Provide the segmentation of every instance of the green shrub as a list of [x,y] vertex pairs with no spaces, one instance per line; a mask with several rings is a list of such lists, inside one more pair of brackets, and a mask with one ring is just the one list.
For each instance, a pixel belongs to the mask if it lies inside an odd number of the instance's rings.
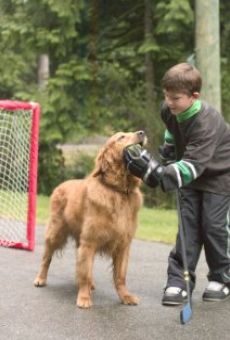
[[71,179],[75,178],[80,179],[86,177],[92,170],[94,166],[94,162],[95,156],[84,153],[79,152],[78,154],[74,156],[72,161],[70,165],[66,165],[65,170],[65,179]]
[[64,158],[61,150],[57,148],[55,144],[40,143],[39,148],[39,155],[38,178],[38,190],[39,194],[50,195],[54,188],[65,179],[65,173]]
[[86,153],[79,153],[73,156],[72,162],[70,164],[66,164],[63,154],[62,150],[54,145],[42,144],[41,146],[40,144],[39,163],[38,190],[39,194],[50,195],[53,190],[57,185],[66,180],[73,179],[79,179],[83,178],[89,174],[93,168],[95,156],[93,155],[89,155]]
[[146,185],[142,185],[141,189],[143,193],[144,197],[144,206],[151,208],[153,207],[157,207],[166,209],[170,209],[175,208],[175,198],[173,193],[164,193],[160,187],[155,188],[151,188]]

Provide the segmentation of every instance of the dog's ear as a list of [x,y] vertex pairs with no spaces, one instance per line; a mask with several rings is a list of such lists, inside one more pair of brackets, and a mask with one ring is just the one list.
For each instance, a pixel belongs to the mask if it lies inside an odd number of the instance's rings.
[[92,174],[95,177],[105,173],[108,172],[111,167],[113,168],[114,167],[114,163],[115,141],[111,142],[105,146],[100,150],[95,162],[95,167]]
[[93,177],[96,177],[105,172],[106,168],[104,162],[105,164],[104,159],[104,155],[106,148],[104,147],[102,147],[97,156],[95,161],[95,165],[94,169],[92,173]]

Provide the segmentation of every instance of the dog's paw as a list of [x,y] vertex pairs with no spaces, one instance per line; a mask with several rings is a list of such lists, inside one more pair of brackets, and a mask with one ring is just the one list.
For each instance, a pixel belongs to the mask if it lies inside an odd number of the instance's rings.
[[76,303],[77,307],[86,309],[91,307],[93,305],[92,302],[91,298],[89,297],[78,296],[77,301]]
[[37,287],[42,287],[46,286],[46,279],[43,279],[39,277],[35,277],[37,278],[34,280],[34,286]]
[[137,296],[129,294],[127,294],[123,296],[122,299],[122,303],[126,305],[138,305],[140,300]]

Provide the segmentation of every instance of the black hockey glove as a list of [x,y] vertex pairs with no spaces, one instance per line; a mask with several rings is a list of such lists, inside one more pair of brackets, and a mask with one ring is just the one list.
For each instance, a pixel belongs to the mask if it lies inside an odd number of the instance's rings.
[[124,158],[128,169],[131,173],[137,177],[141,178],[145,183],[151,187],[156,187],[160,182],[164,171],[164,167],[160,165],[160,163],[156,160],[144,149],[138,144],[134,144],[125,148],[124,153]]
[[173,162],[175,162],[176,157],[175,152],[175,145],[173,144],[169,144],[165,142],[163,145],[159,146],[159,149],[158,149],[161,160],[164,165],[167,165]]

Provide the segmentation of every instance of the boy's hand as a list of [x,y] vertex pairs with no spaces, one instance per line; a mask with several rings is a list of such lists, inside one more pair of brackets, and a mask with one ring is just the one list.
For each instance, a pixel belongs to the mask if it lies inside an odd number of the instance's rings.
[[128,169],[131,173],[137,177],[141,178],[146,184],[152,187],[156,187],[159,183],[162,177],[164,168],[160,164],[157,160],[156,160],[149,154],[147,150],[143,149],[139,144],[135,144],[127,147],[124,151],[124,158]]

